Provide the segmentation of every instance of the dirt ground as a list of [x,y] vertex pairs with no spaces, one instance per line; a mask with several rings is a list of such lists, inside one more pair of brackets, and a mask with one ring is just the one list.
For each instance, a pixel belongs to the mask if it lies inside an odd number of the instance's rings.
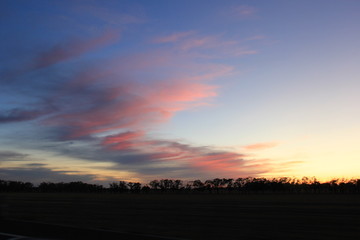
[[10,193],[0,195],[3,200],[3,218],[11,220],[18,220],[33,221],[51,224],[60,224],[89,229],[103,229],[131,233],[146,234],[187,239],[222,239],[344,239],[360,239],[360,195],[280,195],[260,194],[256,195],[178,194],[71,194],[49,193]]

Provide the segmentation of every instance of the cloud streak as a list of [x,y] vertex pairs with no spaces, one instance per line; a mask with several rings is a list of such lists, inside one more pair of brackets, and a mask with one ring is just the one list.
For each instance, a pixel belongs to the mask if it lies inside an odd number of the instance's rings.
[[75,172],[57,171],[46,167],[32,166],[26,167],[19,167],[9,168],[3,169],[5,168],[0,168],[0,175],[3,180],[26,181],[30,181],[34,183],[38,184],[42,182],[70,182],[75,181],[92,182],[96,182],[96,175],[84,174],[80,172]]
[[0,162],[11,161],[22,161],[26,160],[29,155],[11,151],[0,151]]
[[99,36],[95,38],[85,40],[77,39],[70,40],[66,42],[60,43],[44,51],[40,51],[35,58],[21,68],[14,70],[9,70],[1,74],[1,81],[7,82],[17,77],[21,76],[30,72],[49,67],[56,64],[76,58],[87,53],[111,44],[119,40],[120,36],[119,32],[115,31],[108,31]]
[[41,109],[29,110],[23,109],[16,108],[9,110],[0,112],[0,124],[16,122],[19,122],[33,120],[45,115],[46,115],[52,112],[52,110],[48,109],[49,110]]
[[187,31],[185,32],[179,32],[171,34],[166,36],[158,37],[154,38],[152,42],[157,43],[173,43],[179,41],[179,40],[194,34],[194,31]]
[[254,151],[267,149],[270,148],[271,148],[275,147],[280,144],[276,142],[267,142],[263,143],[258,143],[249,145],[242,147],[246,150],[250,150],[250,151],[254,150]]
[[70,41],[66,43],[59,44],[46,51],[42,53],[35,59],[34,59],[30,69],[35,70],[33,69],[38,69],[46,67],[77,57],[81,56],[81,55],[96,49],[107,45],[113,43],[119,39],[119,32],[110,31],[103,34],[99,37],[84,41],[85,40],[76,40]]
[[253,16],[257,13],[255,12],[257,12],[255,8],[251,6],[243,5],[238,5],[240,6],[235,6],[231,11],[234,16],[243,17],[241,18]]

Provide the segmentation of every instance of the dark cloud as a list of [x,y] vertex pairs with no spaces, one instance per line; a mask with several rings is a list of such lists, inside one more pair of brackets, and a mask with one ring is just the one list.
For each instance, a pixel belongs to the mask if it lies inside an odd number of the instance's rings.
[[36,59],[35,58],[30,67],[31,70],[34,70],[46,67],[68,60],[79,56],[97,48],[102,47],[119,39],[119,34],[116,32],[107,32],[99,37],[88,40],[75,40],[60,44],[59,44],[44,52],[38,55]]
[[17,69],[4,69],[0,74],[0,82],[7,83],[25,75],[31,72],[49,67],[57,64],[63,62],[73,59],[97,49],[111,44],[118,40],[120,35],[119,32],[109,31],[95,38],[85,40],[81,39],[76,39],[65,42],[59,43],[46,50],[38,52],[28,63],[20,65]]
[[29,181],[34,183],[49,182],[68,182],[75,181],[92,182],[96,182],[96,176],[94,175],[77,173],[75,172],[71,172],[71,175],[67,174],[69,172],[61,171],[56,171],[49,168],[41,167],[18,167],[16,168],[0,168],[0,173],[1,179],[5,180],[24,181]]
[[[193,178],[206,177],[210,178],[215,176],[226,177],[238,177],[255,176],[266,173],[273,169],[275,165],[268,161],[264,161],[260,164],[255,161],[245,161],[246,156],[238,153],[216,150],[211,147],[196,147],[173,140],[169,141],[163,140],[148,140],[152,145],[152,150],[146,153],[140,148],[120,150],[110,150],[105,148],[100,145],[101,138],[97,141],[94,139],[68,142],[63,142],[62,147],[58,144],[51,148],[61,156],[85,160],[95,162],[106,162],[115,164],[106,169],[134,172],[141,175],[143,179],[168,177],[167,178],[181,177],[189,179]],[[49,151],[50,146],[44,147]],[[280,165],[275,167],[280,170]]]
[[17,122],[33,120],[42,116],[49,114],[52,111],[46,110],[28,110],[16,108],[6,111],[0,112],[0,124],[2,123],[6,123]]
[[25,167],[29,167],[34,168],[43,167],[47,166],[47,164],[41,163],[27,163],[29,164],[24,164]]
[[11,151],[0,151],[0,162],[5,161],[23,161],[28,160],[29,155],[27,154],[19,153]]
[[[151,175],[155,175],[159,176],[164,175],[171,176],[171,178],[176,177],[182,177],[184,172],[188,172],[189,174],[189,169],[184,167],[155,167],[151,166],[147,168],[144,168],[140,167],[136,169],[137,172],[141,174]],[[194,173],[190,174],[193,175],[194,175]]]

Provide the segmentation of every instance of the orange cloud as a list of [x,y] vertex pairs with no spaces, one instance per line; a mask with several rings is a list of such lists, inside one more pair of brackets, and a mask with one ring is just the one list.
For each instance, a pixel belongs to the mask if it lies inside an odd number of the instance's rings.
[[268,142],[264,143],[260,143],[248,145],[243,147],[246,150],[261,150],[271,148],[276,146],[280,143],[274,142]]

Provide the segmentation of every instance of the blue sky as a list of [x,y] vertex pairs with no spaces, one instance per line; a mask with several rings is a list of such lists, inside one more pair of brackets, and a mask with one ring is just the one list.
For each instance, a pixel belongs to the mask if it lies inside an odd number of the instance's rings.
[[316,176],[321,179],[358,177],[360,154],[358,143],[360,139],[359,81],[360,39],[360,4],[355,1],[123,1],[1,1],[0,17],[1,36],[0,77],[0,178],[13,180],[42,181],[65,181],[78,180],[101,183],[119,180],[146,181],[157,178],[203,179],[216,177],[275,176]]

